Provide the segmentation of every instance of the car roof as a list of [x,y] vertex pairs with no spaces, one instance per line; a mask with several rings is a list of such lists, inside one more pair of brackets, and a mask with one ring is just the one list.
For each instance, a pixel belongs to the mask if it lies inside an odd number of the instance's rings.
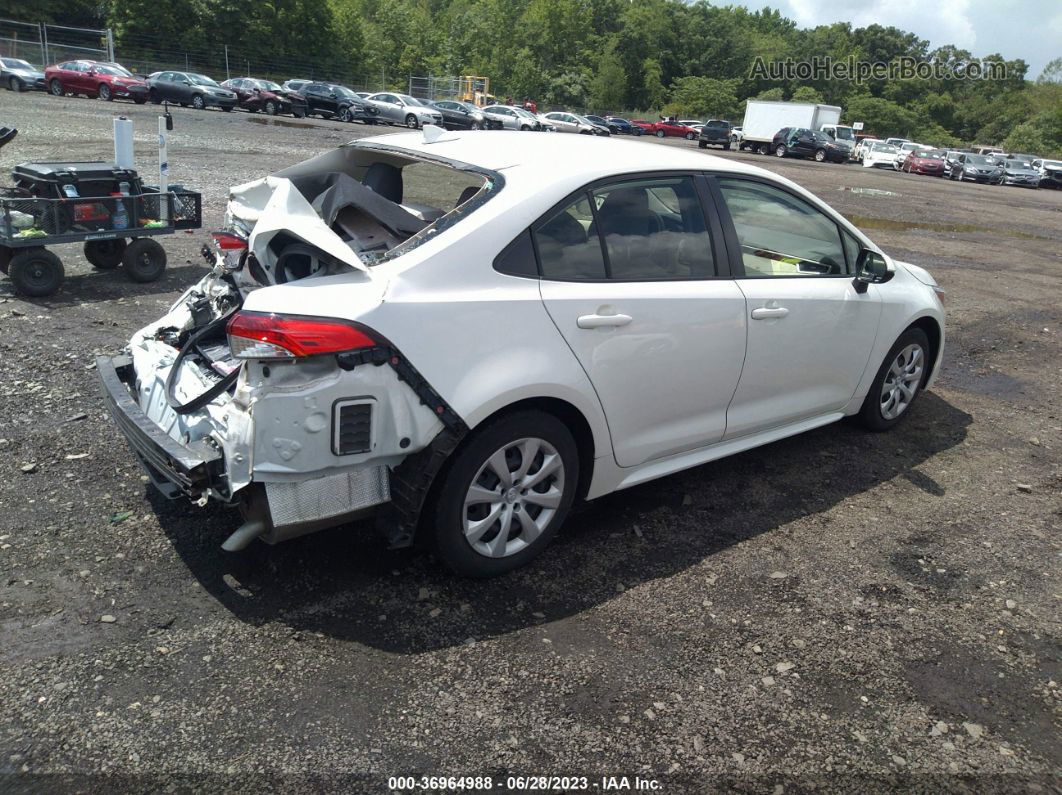
[[[571,136],[531,135],[526,133],[498,131],[487,134],[472,132],[450,132],[433,143],[426,143],[421,132],[406,132],[360,139],[350,143],[383,144],[403,148],[427,157],[441,157],[492,170],[504,170],[504,174],[519,173],[523,179],[553,182],[557,173],[578,182],[588,182],[616,174],[676,170],[712,170],[739,174],[774,175],[763,169],[734,160],[708,155],[698,150],[659,145],[651,142],[584,136]],[[513,136],[519,136],[518,146],[514,143]],[[629,164],[619,168],[616,163]]]

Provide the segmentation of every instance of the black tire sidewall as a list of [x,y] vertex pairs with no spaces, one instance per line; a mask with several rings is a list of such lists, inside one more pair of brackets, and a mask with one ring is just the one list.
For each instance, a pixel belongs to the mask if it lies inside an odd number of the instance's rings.
[[[98,270],[112,270],[122,264],[123,255],[127,247],[126,241],[122,238],[110,240],[86,241],[84,245],[84,255],[91,265]],[[112,251],[108,252],[103,249],[113,247]]]
[[[564,423],[552,415],[541,411],[529,410],[506,415],[474,431],[472,435],[453,455],[442,473],[427,515],[433,522],[432,539],[436,553],[448,568],[460,575],[477,578],[498,576],[526,564],[546,549],[568,514],[578,488],[579,466],[578,451],[574,440]],[[479,554],[468,544],[463,532],[464,499],[471,481],[487,458],[504,445],[518,439],[532,436],[543,439],[553,445],[560,455],[565,469],[565,491],[559,508],[544,532],[528,547],[516,554],[502,558],[489,558]]]
[[[908,328],[899,337],[884,358],[871,385],[857,418],[860,424],[871,430],[884,431],[893,428],[907,417],[922,394],[923,388],[934,363],[931,359],[931,350],[928,338],[921,328]],[[883,384],[890,367],[901,349],[913,343],[918,344],[922,347],[925,363],[922,379],[911,402],[899,416],[889,419],[883,418],[880,408],[880,397]]]
[[[8,274],[18,293],[30,297],[45,297],[55,294],[59,289],[63,281],[65,273],[60,259],[53,253],[43,248],[32,248],[17,253],[12,256],[8,266]],[[48,281],[29,282],[29,269],[39,262],[45,263],[50,272]]]
[[[128,244],[122,256],[122,265],[128,277],[135,282],[144,283],[156,281],[164,273],[166,265],[166,258],[165,249],[156,241],[150,238],[137,238]],[[153,260],[150,267],[139,260],[145,254],[149,254]]]

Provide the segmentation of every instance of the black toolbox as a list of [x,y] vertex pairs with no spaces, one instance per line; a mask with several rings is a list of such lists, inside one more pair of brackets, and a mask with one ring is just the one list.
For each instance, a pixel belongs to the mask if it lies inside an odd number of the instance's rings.
[[17,187],[27,190],[33,196],[39,198],[81,198],[110,197],[115,194],[140,195],[144,190],[136,170],[120,168],[114,163],[99,161],[86,162],[39,162],[18,164],[12,171],[12,177]]

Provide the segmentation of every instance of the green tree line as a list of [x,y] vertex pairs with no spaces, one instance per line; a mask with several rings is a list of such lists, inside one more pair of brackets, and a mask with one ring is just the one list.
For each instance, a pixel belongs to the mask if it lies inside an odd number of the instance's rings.
[[[397,88],[404,88],[409,75],[480,75],[490,77],[497,96],[534,97],[539,103],[609,112],[741,119],[746,98],[754,97],[822,101],[844,107],[846,122],[863,121],[868,131],[883,135],[902,135],[943,145],[966,143],[996,144],[1014,151],[1062,154],[1062,59],[1055,59],[1040,76],[1028,75],[1026,62],[989,55],[980,57],[951,45],[933,49],[915,34],[874,24],[858,29],[845,22],[802,29],[775,10],[712,5],[702,0],[341,0],[103,0],[54,0],[46,2],[83,21],[94,14],[115,31],[118,53],[163,40],[167,51],[227,44],[243,52],[268,53],[272,60],[312,58],[324,73],[383,76]],[[751,75],[754,61],[806,60],[814,56],[888,63],[905,57],[951,65],[1000,63],[1006,66],[1005,80],[910,79],[773,81]],[[26,19],[34,19],[29,0],[12,0],[27,7]]]

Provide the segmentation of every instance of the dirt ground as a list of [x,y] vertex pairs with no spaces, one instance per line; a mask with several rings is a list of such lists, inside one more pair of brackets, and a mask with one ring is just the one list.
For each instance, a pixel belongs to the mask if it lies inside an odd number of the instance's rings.
[[[235,513],[164,500],[150,490],[103,406],[91,364],[96,353],[114,352],[204,272],[201,232],[163,239],[171,261],[165,279],[144,286],[90,267],[77,247],[60,248],[68,279],[57,297],[26,302],[0,281],[0,782],[5,791],[161,789],[387,791],[389,775],[480,775],[505,790],[508,776],[589,775],[588,790],[608,789],[602,775],[652,778],[662,791],[1057,791],[1062,770],[1059,541],[1062,475],[1062,192],[973,185],[861,168],[725,153],[792,177],[850,216],[893,255],[928,267],[947,291],[947,357],[938,383],[895,433],[872,436],[846,424],[835,425],[595,501],[576,510],[560,540],[536,563],[505,578],[482,583],[455,579],[424,554],[388,552],[366,527],[352,526],[233,555],[218,546],[239,523]],[[220,227],[227,188],[376,130],[370,127],[177,109],[170,141],[171,179],[204,192],[204,229]],[[24,160],[109,159],[112,115],[135,119],[138,163],[150,175],[154,160],[156,108],[0,92],[0,123],[19,127],[20,137],[0,153],[0,172]]]

